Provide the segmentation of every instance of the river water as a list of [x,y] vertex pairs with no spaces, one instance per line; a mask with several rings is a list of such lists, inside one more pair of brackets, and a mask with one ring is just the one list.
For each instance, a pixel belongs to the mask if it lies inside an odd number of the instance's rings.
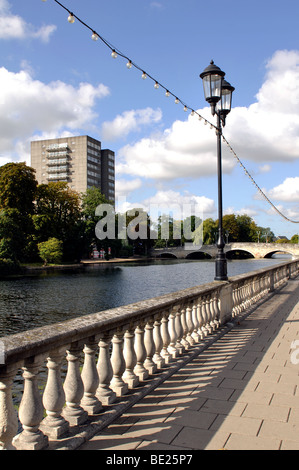
[[[82,272],[65,272],[57,271],[35,275],[29,275],[0,280],[0,337],[76,317],[124,305],[213,281],[215,273],[215,262],[198,260],[163,260],[151,262],[110,264],[89,266]],[[232,276],[269,266],[286,260],[278,259],[248,260],[228,261],[228,275]]]

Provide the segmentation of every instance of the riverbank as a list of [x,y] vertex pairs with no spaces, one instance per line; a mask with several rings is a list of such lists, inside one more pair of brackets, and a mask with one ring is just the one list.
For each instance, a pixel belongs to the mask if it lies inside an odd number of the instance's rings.
[[128,258],[112,258],[108,260],[104,259],[94,259],[82,260],[78,263],[62,264],[54,264],[45,266],[43,265],[37,266],[39,265],[28,265],[22,266],[21,270],[23,274],[29,273],[40,272],[45,272],[59,270],[78,270],[82,269],[86,266],[98,265],[105,264],[116,264],[134,262],[140,262],[144,261],[146,262],[151,261],[154,259],[149,257],[148,258],[142,257],[132,257]]

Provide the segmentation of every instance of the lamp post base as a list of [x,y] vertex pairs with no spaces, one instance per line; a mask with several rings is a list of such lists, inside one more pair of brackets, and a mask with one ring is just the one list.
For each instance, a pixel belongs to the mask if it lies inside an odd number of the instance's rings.
[[224,253],[220,253],[222,254],[218,254],[216,259],[215,266],[215,275],[216,273],[214,280],[217,281],[224,281],[228,280],[227,271],[227,262],[226,257]]

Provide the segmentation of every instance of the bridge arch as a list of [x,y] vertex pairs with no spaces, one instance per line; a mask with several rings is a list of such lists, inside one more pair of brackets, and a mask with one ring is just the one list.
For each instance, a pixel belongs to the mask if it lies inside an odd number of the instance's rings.
[[272,256],[276,254],[280,254],[289,255],[291,258],[293,255],[294,254],[290,251],[280,249],[278,250],[274,250],[267,253],[264,257],[265,258],[271,258],[274,257]]
[[201,259],[203,260],[212,259],[212,257],[209,253],[202,251],[196,251],[194,252],[189,252],[186,256],[185,258],[188,259]]
[[163,252],[156,256],[157,258],[164,259],[178,259],[178,258],[175,254],[168,252]]
[[255,258],[255,255],[247,249],[234,248],[227,251],[226,250],[226,255],[227,259],[242,259]]

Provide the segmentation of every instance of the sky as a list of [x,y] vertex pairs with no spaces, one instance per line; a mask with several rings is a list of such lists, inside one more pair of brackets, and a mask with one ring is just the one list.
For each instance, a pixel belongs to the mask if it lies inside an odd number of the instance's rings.
[[[124,57],[111,58],[111,51],[101,40],[93,41],[89,30],[77,20],[72,24],[67,21],[68,13],[53,0],[0,0],[0,164],[24,161],[30,166],[30,141],[75,135],[89,135],[101,141],[102,147],[114,150],[116,158],[116,197],[120,211],[133,207],[141,207],[197,204],[205,218],[218,219],[217,154],[215,128],[184,109],[182,102],[215,125],[216,120],[204,98],[202,82],[199,76],[212,60],[226,73],[225,78],[235,87],[231,112],[228,116],[223,131],[226,141],[222,142],[223,214],[247,214],[260,226],[271,228],[275,234],[290,237],[299,232],[299,209],[299,0],[254,0],[247,2],[232,0],[210,2],[199,0],[83,0],[61,0],[63,5],[148,74],[145,80],[141,79],[142,72],[134,67],[128,69]],[[236,155],[268,198],[288,220],[278,214],[258,191],[239,164]],[[164,87],[174,94],[166,97]],[[154,88],[156,79],[162,86]],[[181,101],[176,105],[174,97]]]

